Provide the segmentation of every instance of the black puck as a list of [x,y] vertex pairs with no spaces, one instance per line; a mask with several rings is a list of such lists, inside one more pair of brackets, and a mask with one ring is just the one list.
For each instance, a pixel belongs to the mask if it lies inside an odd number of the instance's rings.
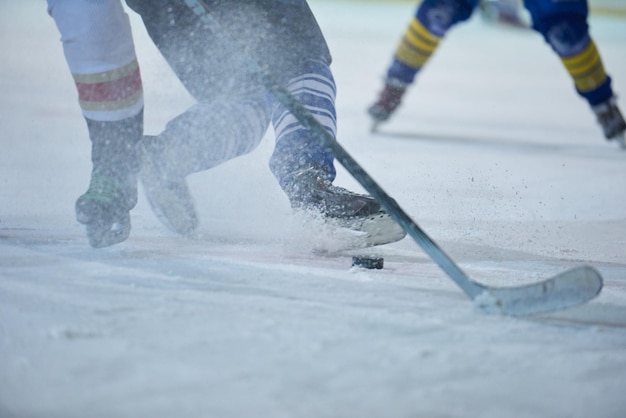
[[383,269],[384,261],[383,257],[359,256],[352,256],[352,266],[357,267],[369,269]]

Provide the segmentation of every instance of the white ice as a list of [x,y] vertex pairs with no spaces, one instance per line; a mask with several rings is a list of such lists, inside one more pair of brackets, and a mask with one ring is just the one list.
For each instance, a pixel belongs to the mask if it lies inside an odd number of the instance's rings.
[[[564,68],[536,33],[487,25],[478,17],[452,31],[408,95],[402,108],[377,136],[370,133],[365,110],[380,89],[385,68],[414,7],[413,3],[314,1],[313,6],[333,53],[338,90],[339,139],[346,148],[403,208],[474,280],[498,287],[542,280],[575,265],[591,264],[605,276],[605,286],[598,298],[580,307],[535,318],[517,319],[481,313],[450,279],[408,238],[375,251],[386,259],[383,271],[350,270],[350,258],[313,255],[306,248],[313,231],[299,227],[266,164],[274,142],[270,134],[254,153],[189,179],[201,218],[201,236],[191,241],[170,235],[155,219],[143,196],[132,214],[133,228],[129,241],[109,249],[92,250],[74,217],[73,202],[88,184],[90,166],[87,134],[53,20],[46,15],[44,1],[0,1],[0,261],[0,417],[286,417],[386,417],[622,417],[626,416],[626,154],[604,140],[587,105],[578,97]],[[153,134],[192,102],[150,42],[137,17],[131,15],[146,93],[146,131]],[[622,106],[626,110],[626,28],[624,19],[593,14],[590,25]],[[359,185],[341,169],[336,184],[359,190]]]

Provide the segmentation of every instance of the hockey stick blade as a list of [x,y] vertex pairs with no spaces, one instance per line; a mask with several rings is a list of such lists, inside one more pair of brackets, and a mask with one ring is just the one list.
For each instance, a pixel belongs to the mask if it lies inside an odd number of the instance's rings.
[[488,313],[498,313],[513,316],[523,316],[549,312],[570,308],[584,303],[592,299],[600,293],[603,285],[602,277],[597,270],[589,266],[581,266],[573,268],[541,282],[515,287],[505,287],[499,288],[485,287],[482,293],[475,297],[474,302],[476,307]]
[[[571,307],[586,302],[598,294],[602,287],[602,280],[598,272],[589,267],[580,267],[563,273],[545,281],[534,284],[507,288],[492,288],[473,281],[467,275],[406,213],[373,179],[363,168],[335,139],[300,102],[295,99],[288,90],[275,79],[270,69],[263,66],[248,55],[244,55],[245,64],[252,75],[256,76],[269,92],[305,127],[310,130],[317,140],[333,154],[335,158],[367,192],[375,198],[386,212],[407,232],[422,249],[465,293],[473,301],[483,305],[497,307],[496,311],[507,315],[518,316],[551,311]],[[185,4],[215,33],[220,34],[227,44],[238,46],[237,50],[246,51],[245,45],[235,37],[211,15],[208,5],[202,0],[184,0]],[[491,302],[480,302],[484,299]]]

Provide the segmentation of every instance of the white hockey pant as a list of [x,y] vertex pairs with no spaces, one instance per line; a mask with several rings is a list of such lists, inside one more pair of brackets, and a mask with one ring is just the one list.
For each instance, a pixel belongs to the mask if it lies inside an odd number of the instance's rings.
[[141,78],[135,52],[129,19],[120,0],[99,0],[95,1],[83,0],[48,0],[48,12],[55,22],[60,33],[66,60],[77,87],[80,106],[84,116],[89,119],[99,121],[118,121],[137,115],[143,107],[143,96]]

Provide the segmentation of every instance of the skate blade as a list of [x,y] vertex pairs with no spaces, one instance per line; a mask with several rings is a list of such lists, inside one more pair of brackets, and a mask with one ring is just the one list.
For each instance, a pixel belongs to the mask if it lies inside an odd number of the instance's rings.
[[324,227],[320,229],[321,234],[317,236],[318,241],[313,246],[314,253],[323,254],[330,254],[339,253],[345,251],[369,248],[392,243],[402,240],[407,234],[386,212],[381,212],[366,218],[358,218],[338,220],[336,219],[324,219]]
[[102,248],[111,246],[123,242],[129,237],[131,227],[130,220],[130,216],[127,212],[125,215],[110,224],[91,223],[86,225],[86,232],[90,245],[94,248]]
[[351,222],[344,223],[342,226],[360,235],[351,241],[352,248],[364,248],[388,244],[399,241],[406,237],[407,233],[403,230],[399,224],[394,221],[388,213],[382,211],[374,215],[364,219],[356,219]]

